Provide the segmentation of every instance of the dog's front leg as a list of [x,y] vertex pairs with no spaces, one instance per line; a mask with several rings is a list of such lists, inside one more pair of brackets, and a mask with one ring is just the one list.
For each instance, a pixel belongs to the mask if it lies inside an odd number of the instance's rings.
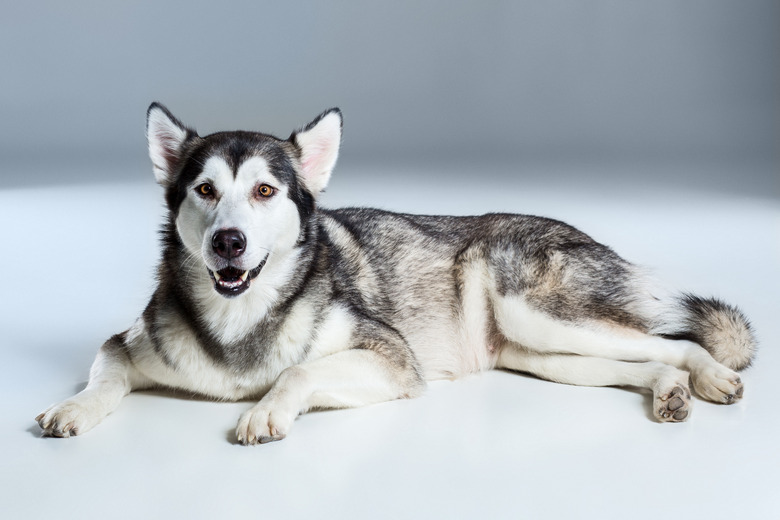
[[126,352],[124,334],[112,336],[100,349],[90,371],[89,381],[85,389],[73,397],[51,407],[36,417],[44,435],[60,437],[82,434],[97,425],[103,418],[116,409],[123,397],[129,393],[142,377],[133,366]]
[[237,440],[244,444],[266,443],[284,438],[298,415],[312,408],[344,408],[361,406],[400,398],[413,397],[421,393],[425,384],[416,369],[376,351],[360,348],[340,352],[284,370],[271,389],[258,404],[241,416],[236,432]]

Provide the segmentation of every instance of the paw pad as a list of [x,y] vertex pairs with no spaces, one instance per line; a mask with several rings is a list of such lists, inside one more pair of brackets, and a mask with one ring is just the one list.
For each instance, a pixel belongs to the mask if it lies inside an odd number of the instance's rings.
[[677,384],[671,391],[665,394],[661,395],[658,399],[656,410],[656,417],[663,422],[681,422],[687,419],[689,412],[691,395],[689,390],[685,387]]

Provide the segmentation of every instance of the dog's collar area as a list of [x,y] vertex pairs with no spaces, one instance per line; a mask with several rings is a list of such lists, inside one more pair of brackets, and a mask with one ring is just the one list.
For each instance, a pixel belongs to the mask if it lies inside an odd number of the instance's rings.
[[257,267],[251,270],[241,270],[231,266],[225,268],[217,271],[212,271],[211,269],[207,269],[210,276],[214,282],[214,287],[217,292],[223,296],[228,297],[232,297],[240,295],[248,289],[253,279],[257,277],[265,264],[267,259],[267,256]]

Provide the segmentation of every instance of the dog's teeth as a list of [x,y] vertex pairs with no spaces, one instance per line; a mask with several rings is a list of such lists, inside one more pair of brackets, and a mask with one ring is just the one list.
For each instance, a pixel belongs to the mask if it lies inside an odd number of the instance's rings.
[[214,271],[213,273],[216,280],[218,283],[221,279],[221,277],[218,272]]
[[245,272],[241,275],[240,279],[244,282],[246,281],[249,273],[248,269],[247,271],[243,271]]

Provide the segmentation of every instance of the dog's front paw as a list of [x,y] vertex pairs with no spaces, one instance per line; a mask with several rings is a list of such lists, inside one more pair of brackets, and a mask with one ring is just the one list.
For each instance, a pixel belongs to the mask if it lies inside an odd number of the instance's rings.
[[73,398],[51,407],[44,412],[38,415],[35,419],[43,431],[43,435],[55,437],[68,437],[82,434],[95,426],[103,417],[100,413],[92,409],[78,400]]
[[272,408],[260,403],[240,416],[236,432],[237,441],[245,445],[252,445],[266,443],[283,439],[288,433],[297,414],[278,408]]

